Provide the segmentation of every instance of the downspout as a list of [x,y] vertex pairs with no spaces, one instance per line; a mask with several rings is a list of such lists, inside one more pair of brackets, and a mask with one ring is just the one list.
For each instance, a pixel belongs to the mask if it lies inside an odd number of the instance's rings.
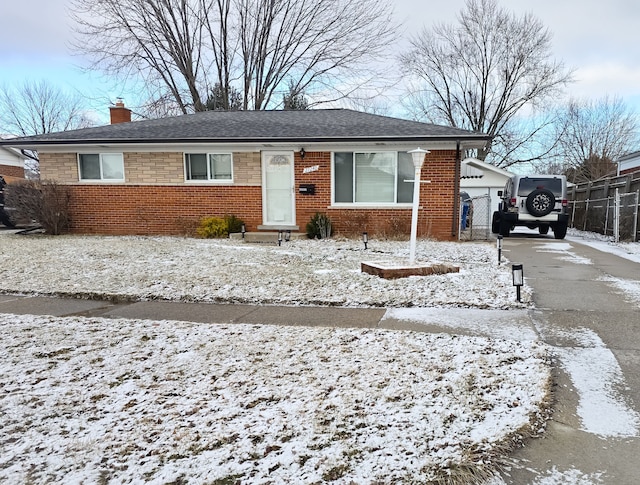
[[452,224],[451,229],[451,236],[455,241],[458,237],[458,233],[460,225],[460,213],[459,215],[460,204],[459,200],[460,194],[460,184],[461,158],[460,142],[458,139],[456,142],[455,171],[454,180],[454,192],[453,207],[454,207]]

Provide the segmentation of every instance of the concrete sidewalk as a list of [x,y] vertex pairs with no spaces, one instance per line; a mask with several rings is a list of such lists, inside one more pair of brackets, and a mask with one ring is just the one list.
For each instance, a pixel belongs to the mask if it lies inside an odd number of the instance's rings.
[[38,296],[0,295],[0,313],[47,315],[62,317],[73,316],[155,320],[174,320],[201,323],[230,323],[372,328],[429,332],[442,332],[458,334],[531,340],[538,338],[528,310],[492,310],[432,308],[391,309],[381,308],[355,308],[308,306],[288,306],[194,303],[162,301],[147,301],[116,303],[106,301]]

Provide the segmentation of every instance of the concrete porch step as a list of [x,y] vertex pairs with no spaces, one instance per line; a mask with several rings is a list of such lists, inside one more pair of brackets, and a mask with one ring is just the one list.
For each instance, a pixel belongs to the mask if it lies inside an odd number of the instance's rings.
[[[260,231],[258,232],[245,232],[244,237],[244,242],[258,244],[262,243],[267,244],[278,244],[279,231]],[[306,233],[296,232],[290,232],[290,240],[306,239],[307,237]],[[242,233],[233,233],[229,235],[229,238],[237,240],[242,240]],[[287,236],[285,230],[282,233],[282,242],[285,243],[285,239]]]

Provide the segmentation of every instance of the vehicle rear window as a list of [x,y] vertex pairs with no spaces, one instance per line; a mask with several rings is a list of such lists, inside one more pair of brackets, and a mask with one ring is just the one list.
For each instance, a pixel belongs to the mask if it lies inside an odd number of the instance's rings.
[[546,178],[542,179],[525,177],[527,178],[521,178],[519,184],[518,196],[524,197],[529,195],[533,190],[540,189],[546,189],[551,190],[556,197],[562,197],[562,180],[558,178]]

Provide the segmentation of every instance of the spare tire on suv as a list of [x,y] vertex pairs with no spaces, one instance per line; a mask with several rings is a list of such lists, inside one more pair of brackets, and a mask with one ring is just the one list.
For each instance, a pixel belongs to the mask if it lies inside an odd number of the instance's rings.
[[568,223],[566,177],[559,175],[530,175],[526,176],[514,175],[508,179],[503,191],[497,192],[502,199],[498,211],[494,212],[492,219],[492,232],[505,236],[509,236],[511,230],[517,226],[525,226],[531,229],[538,229],[543,236],[551,228],[556,239],[563,239],[566,234]]
[[537,217],[541,217],[551,213],[555,205],[555,196],[549,189],[536,189],[527,196],[526,201],[526,207],[529,213]]

